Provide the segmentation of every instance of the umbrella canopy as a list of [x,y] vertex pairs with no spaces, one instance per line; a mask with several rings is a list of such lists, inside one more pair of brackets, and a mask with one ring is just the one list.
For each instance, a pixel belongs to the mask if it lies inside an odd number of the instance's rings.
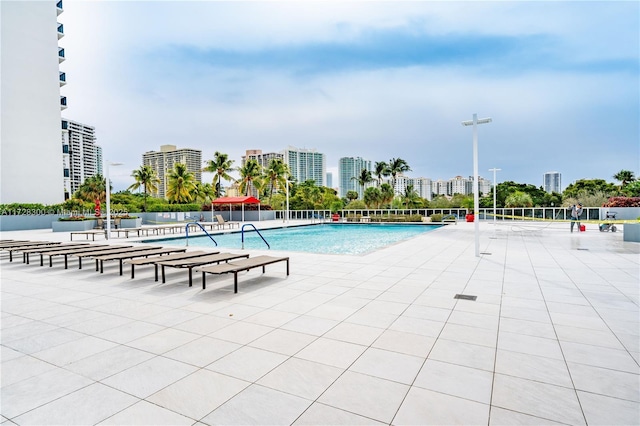
[[216,205],[225,204],[260,204],[260,201],[254,197],[250,196],[243,196],[239,197],[221,197],[216,199],[212,201],[212,204],[218,204]]

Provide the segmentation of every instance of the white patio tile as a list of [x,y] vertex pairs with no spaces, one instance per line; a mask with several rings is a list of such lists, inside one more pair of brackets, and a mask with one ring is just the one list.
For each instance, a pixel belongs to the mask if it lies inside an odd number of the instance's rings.
[[319,402],[385,423],[390,423],[409,390],[409,386],[398,383],[358,373],[347,371],[317,400]]
[[143,337],[147,336],[165,329],[165,327],[141,321],[129,321],[128,323],[94,334],[96,336],[106,340],[122,344],[124,344]]
[[172,328],[196,334],[207,335],[234,324],[237,322],[235,318],[231,317],[222,317],[211,314],[203,314],[175,325]]
[[553,326],[550,321],[545,322],[541,322],[526,320],[501,317],[500,320],[500,331],[503,332],[518,333],[516,334],[555,339],[556,337],[556,333]]
[[336,367],[343,369],[347,368],[366,350],[366,346],[359,345],[335,340],[321,337],[315,340],[295,355],[298,358],[309,360]]
[[345,322],[341,322],[325,334],[324,337],[342,341],[366,346],[370,345],[382,334],[384,330],[380,328],[373,327]]
[[413,383],[425,359],[424,357],[418,357],[380,349],[373,348],[369,348],[349,367],[349,371],[352,371],[377,377],[409,385]]
[[414,386],[486,404],[490,404],[493,378],[493,373],[486,371],[458,365],[432,360],[427,360],[418,375],[414,383]]
[[489,416],[489,405],[484,404],[416,387],[412,387],[393,420],[393,425],[474,425],[487,424]]
[[433,346],[436,339],[433,337],[391,330],[387,330],[370,345],[373,347],[415,356],[426,358]]
[[63,344],[84,338],[87,335],[61,327],[38,334],[22,339],[15,340],[5,343],[7,347],[14,349],[25,354],[32,354],[38,352]]
[[507,375],[560,386],[568,387],[572,387],[572,381],[565,361],[561,360],[499,349],[497,353],[495,372]]
[[192,341],[200,338],[200,335],[170,328],[166,328],[162,330],[128,342],[127,345],[138,349],[159,355]]
[[71,363],[65,366],[66,369],[91,379],[99,381],[152,358],[156,355],[130,347],[120,345],[102,352],[96,354]]
[[281,311],[273,310],[264,310],[247,318],[245,321],[248,322],[262,325],[277,328],[297,317],[299,315],[293,313]]
[[445,324],[442,322],[401,316],[389,326],[389,329],[397,331],[412,333],[432,337],[437,337],[440,333]]
[[180,362],[161,357],[155,357],[103,380],[102,383],[125,392],[136,396],[140,398],[145,398],[173,383],[181,379],[197,370],[197,368]]
[[439,338],[461,342],[468,343],[495,348],[497,344],[497,330],[493,330],[451,323],[447,323],[440,334]]
[[117,346],[118,344],[90,336],[82,338],[31,354],[35,357],[61,367],[95,354],[108,350]]
[[640,369],[635,373],[630,373],[580,364],[572,363],[568,363],[569,369],[576,388],[578,390],[611,397],[623,399],[631,401],[640,402]]
[[280,327],[281,329],[320,336],[331,330],[334,326],[338,324],[339,321],[315,317],[308,315],[301,315]]
[[578,391],[578,397],[583,408],[585,416],[589,425],[635,425],[639,424],[640,414],[640,407],[637,402],[614,398],[582,391]]
[[194,420],[146,401],[142,400],[98,424],[101,425],[111,425],[115,426],[130,425],[161,426],[190,426],[194,424]]
[[139,401],[137,398],[99,383],[95,383],[89,386],[69,394],[20,416],[15,419],[18,424],[33,425],[56,424],[63,425],[78,425],[95,424]]
[[297,426],[328,425],[360,426],[377,425],[383,425],[384,423],[376,421],[372,419],[361,416],[316,402],[309,407],[293,424]]
[[230,325],[212,333],[208,336],[240,344],[247,344],[274,330],[273,328],[261,325],[244,322],[237,322],[237,323]]
[[163,354],[163,356],[172,359],[196,366],[203,367],[217,360],[241,347],[242,346],[238,344],[205,336],[187,343]]
[[250,343],[250,346],[275,352],[286,355],[292,355],[301,350],[312,342],[318,338],[308,334],[285,330],[280,329],[276,329]]
[[630,354],[625,350],[619,350],[577,343],[561,342],[562,350],[567,361],[577,363],[627,372],[637,374],[638,372],[638,365]]
[[344,370],[326,365],[297,358],[290,358],[275,368],[260,379],[256,383],[267,387],[311,400],[315,400],[342,374]]
[[491,331],[497,331],[498,325],[498,320],[497,316],[463,311],[461,310],[454,310],[447,321],[449,323],[470,326],[480,328],[484,328]]
[[202,419],[201,422],[210,425],[272,425],[291,424],[300,416],[311,403],[311,401],[257,385],[252,385]]
[[147,398],[145,400],[194,419],[200,419],[214,410],[251,384],[248,382],[207,370],[202,369],[170,385]]
[[532,416],[514,411],[492,406],[491,409],[489,424],[491,426],[511,426],[515,425],[536,426],[555,426],[564,425],[564,423],[556,422],[550,420]]
[[254,382],[267,373],[286,360],[288,356],[247,346],[244,346],[237,350],[207,366],[206,369],[218,372],[250,382]]
[[557,340],[525,335],[514,333],[500,331],[498,342],[498,349],[505,350],[556,359],[560,360],[564,359],[560,346]]
[[431,359],[481,369],[487,371],[493,371],[495,354],[495,349],[482,346],[452,341],[442,339],[438,339],[435,344],[428,358]]
[[581,408],[573,389],[507,376],[496,373],[494,383],[492,404],[499,407],[563,423],[575,425],[585,424]]
[[3,360],[0,368],[1,378],[0,383],[2,387],[5,387],[23,380],[39,375],[56,368],[54,365],[40,360],[27,355],[23,355],[6,361]]
[[57,368],[55,369],[19,382],[7,386],[3,386],[0,391],[0,398],[2,402],[2,414],[8,418],[13,418],[26,412],[73,392],[90,385],[92,381],[76,374]]

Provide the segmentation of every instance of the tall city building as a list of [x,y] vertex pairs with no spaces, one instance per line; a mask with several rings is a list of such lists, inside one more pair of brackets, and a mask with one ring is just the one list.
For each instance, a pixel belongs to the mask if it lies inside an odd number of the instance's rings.
[[176,163],[181,163],[186,164],[188,171],[194,174],[195,182],[201,182],[202,156],[202,151],[188,148],[179,149],[174,145],[162,145],[159,151],[150,151],[143,154],[143,165],[148,165],[155,171],[160,181],[158,185],[158,197],[165,198],[168,185],[168,176]]
[[412,185],[414,189],[420,197],[430,201],[432,200],[432,183],[431,179],[422,177],[420,178],[411,178],[407,180],[407,185]]
[[63,173],[64,179],[65,199],[70,198],[78,189],[81,184],[88,178],[102,173],[102,150],[96,143],[95,132],[95,128],[87,125],[66,119],[62,119],[62,147],[64,168]]
[[283,160],[284,156],[282,153],[263,153],[262,150],[246,150],[245,156],[242,156],[241,164],[244,165],[247,160],[251,159],[256,160],[259,165],[264,169],[268,168],[270,163],[274,159],[279,159]]
[[[339,175],[339,197],[346,197],[347,191],[355,191],[358,195],[358,199],[361,200],[364,198],[364,190],[358,181],[358,179],[361,175],[361,171],[364,170],[372,171],[372,162],[359,157],[343,157],[339,159],[338,171]],[[375,183],[373,181],[370,185]]]
[[60,142],[61,110],[66,108],[66,97],[60,95],[60,89],[66,79],[59,66],[65,59],[64,49],[58,46],[58,40],[64,36],[63,26],[58,21],[58,16],[63,10],[61,1],[1,1],[0,6],[0,28],[2,71],[1,87],[0,176],[0,203],[31,203],[54,204],[64,201],[63,153]]
[[553,192],[558,193],[562,193],[561,184],[561,173],[555,171],[551,171],[553,172],[548,172],[544,173],[543,178],[543,187],[546,193],[551,193]]
[[317,186],[326,186],[325,182],[326,168],[326,158],[325,154],[320,153],[313,149],[301,149],[290,146],[283,151],[284,161],[288,166],[292,177],[297,183],[302,183],[308,180],[313,180]]

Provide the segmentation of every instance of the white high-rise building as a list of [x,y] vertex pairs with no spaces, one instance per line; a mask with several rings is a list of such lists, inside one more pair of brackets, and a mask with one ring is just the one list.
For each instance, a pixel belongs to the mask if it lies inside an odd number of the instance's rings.
[[279,159],[283,160],[284,156],[282,153],[263,153],[262,150],[246,150],[245,156],[242,156],[241,163],[243,165],[250,159],[256,160],[260,166],[264,169],[268,168],[271,161],[275,159]]
[[359,157],[343,157],[339,159],[338,171],[339,175],[339,197],[346,197],[347,191],[354,191],[358,193],[358,199],[361,200],[364,198],[364,191],[358,180],[363,169],[370,171],[372,171],[372,164],[370,160],[366,160]]
[[326,158],[325,154],[320,153],[313,149],[301,149],[290,146],[283,151],[284,161],[288,166],[292,177],[297,183],[302,183],[308,180],[313,180],[317,186],[325,186],[326,166]]
[[554,171],[551,172],[546,172],[543,176],[543,187],[546,193],[551,193],[553,192],[558,193],[562,193],[561,184],[561,173]]
[[420,197],[430,201],[432,200],[432,183],[431,179],[422,177],[420,178],[414,178],[408,179],[408,184],[412,185],[414,189]]
[[62,145],[64,168],[63,172],[65,192],[65,200],[73,195],[78,189],[81,184],[88,178],[102,173],[102,152],[100,147],[96,145],[95,128],[84,124],[69,120],[63,118],[62,123]]
[[60,88],[64,83],[65,75],[60,72],[59,65],[64,59],[64,50],[58,46],[58,41],[64,34],[62,25],[57,22],[57,17],[62,11],[62,1],[1,1],[0,6],[0,28],[2,72],[1,86],[0,183],[0,203],[31,203],[54,204],[64,201],[63,154],[60,141],[61,121],[61,109],[66,108],[66,97],[60,96]]
[[181,163],[186,164],[188,172],[193,173],[196,182],[200,183],[202,175],[202,151],[193,149],[177,149],[175,145],[162,145],[160,151],[151,151],[143,154],[143,165],[149,165],[156,173],[160,181],[158,185],[158,196],[165,199],[168,186],[168,175],[173,170],[175,163]]

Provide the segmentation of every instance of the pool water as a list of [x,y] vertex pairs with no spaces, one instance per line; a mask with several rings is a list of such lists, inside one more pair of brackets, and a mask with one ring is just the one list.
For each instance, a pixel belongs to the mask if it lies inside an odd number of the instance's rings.
[[[436,229],[440,225],[347,224],[337,225],[333,224],[323,224],[261,230],[260,233],[269,244],[272,250],[293,251],[329,254],[344,254],[353,255],[367,253]],[[240,232],[211,235],[218,244],[217,248],[232,249],[242,249],[242,238]],[[245,228],[244,237],[244,249],[250,249],[267,250],[267,246],[256,232]],[[188,241],[189,247],[217,247],[208,236],[189,236]],[[184,238],[162,240],[164,244],[186,245]]]

